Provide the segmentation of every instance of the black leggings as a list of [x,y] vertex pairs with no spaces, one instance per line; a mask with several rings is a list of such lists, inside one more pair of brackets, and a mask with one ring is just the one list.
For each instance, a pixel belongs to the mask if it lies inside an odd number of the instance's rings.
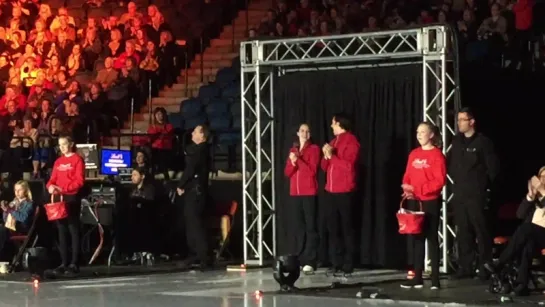
[[[432,280],[439,281],[439,243],[438,234],[440,217],[441,199],[436,199],[434,200],[422,201],[422,209],[425,213],[425,219],[422,231],[422,233],[417,235],[410,235],[408,238],[408,247],[409,259],[412,258],[415,272],[415,278],[422,279],[422,274],[424,270],[425,254],[425,248],[426,238],[428,241],[428,247],[431,264],[431,276]],[[419,204],[415,201],[409,201],[408,205],[408,209],[413,210],[419,210]]]
[[[59,249],[61,259],[64,266],[73,265],[77,265],[80,251],[80,239],[79,235],[80,225],[81,199],[76,195],[63,195],[65,201],[67,206],[68,216],[67,218],[61,220],[57,220],[56,223],[58,229]],[[67,233],[69,233],[71,238],[72,256],[69,262],[68,253]]]
[[318,245],[319,237],[316,229],[317,213],[316,196],[290,196],[289,200],[290,206],[290,221],[289,221],[291,232],[289,237],[291,242],[291,254],[299,256],[300,264],[305,265],[316,266]]

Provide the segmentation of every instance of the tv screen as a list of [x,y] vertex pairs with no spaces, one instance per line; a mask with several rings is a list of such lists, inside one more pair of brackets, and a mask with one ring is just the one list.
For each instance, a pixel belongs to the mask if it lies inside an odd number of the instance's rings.
[[118,175],[120,168],[131,168],[131,152],[128,150],[118,150],[102,149],[101,156],[101,174],[106,175]]
[[96,170],[98,167],[98,161],[99,163],[97,144],[77,144],[76,147],[77,152],[83,159],[85,163],[85,169],[88,170]]

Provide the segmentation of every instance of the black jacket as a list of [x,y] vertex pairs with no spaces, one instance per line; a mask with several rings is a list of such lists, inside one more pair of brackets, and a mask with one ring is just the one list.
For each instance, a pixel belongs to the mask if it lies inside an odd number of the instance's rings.
[[536,206],[543,207],[545,206],[545,198],[544,198],[540,201],[541,200],[527,201],[529,200],[525,197],[522,201],[517,210],[516,214],[517,218],[524,220],[524,222],[532,222],[532,220],[534,213],[536,209]]
[[189,190],[197,187],[203,191],[208,187],[209,167],[209,153],[208,144],[204,143],[199,144],[194,144],[187,147],[186,152],[186,165],[179,183],[178,187],[182,189]]
[[463,134],[459,134],[454,137],[452,141],[452,146],[448,155],[448,166],[449,174],[454,182],[453,188],[453,192],[457,200],[485,196],[487,188],[496,181],[499,171],[499,162],[494,150],[491,140],[479,133],[475,133],[472,137],[467,138]]

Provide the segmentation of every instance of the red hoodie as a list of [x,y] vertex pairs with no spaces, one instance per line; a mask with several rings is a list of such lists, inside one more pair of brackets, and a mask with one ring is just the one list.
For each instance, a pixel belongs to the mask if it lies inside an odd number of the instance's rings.
[[77,194],[84,184],[84,170],[85,164],[80,155],[74,153],[70,156],[63,155],[55,161],[52,174],[46,186],[48,188],[52,185],[58,186],[61,189],[61,193],[65,195],[73,195]]
[[284,172],[286,177],[290,178],[290,196],[312,196],[317,195],[318,184],[317,181],[317,176],[318,165],[320,158],[320,149],[317,145],[306,142],[301,150],[294,147],[290,149],[290,153],[298,153],[298,158],[294,166],[288,157]]
[[356,163],[360,149],[360,144],[354,135],[348,131],[339,135],[329,143],[334,149],[333,155],[329,161],[322,157],[321,164],[322,169],[327,172],[326,187],[324,189],[330,193],[346,193],[351,192],[355,189]]
[[533,19],[533,3],[529,0],[518,0],[513,6],[513,10],[515,14],[515,28],[518,30],[528,30],[531,28]]
[[[25,112],[27,108],[26,98],[24,95],[19,94],[13,99],[16,103],[17,105],[16,104],[17,109],[24,113]],[[8,115],[7,104],[7,99],[5,95],[0,99],[0,116],[4,116]]]
[[153,141],[152,148],[159,149],[172,149],[173,145],[173,137],[174,129],[172,124],[168,123],[163,125],[156,124],[150,125],[147,132],[151,135],[150,137]]
[[406,171],[403,178],[403,184],[413,185],[415,198],[422,201],[435,199],[439,198],[443,187],[446,183],[446,160],[441,150],[437,148],[429,150],[423,150],[420,146],[412,151],[409,155]]

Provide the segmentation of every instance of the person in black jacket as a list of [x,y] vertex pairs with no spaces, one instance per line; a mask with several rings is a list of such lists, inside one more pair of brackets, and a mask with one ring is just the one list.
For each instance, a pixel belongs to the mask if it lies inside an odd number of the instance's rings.
[[453,139],[448,159],[448,168],[450,175],[454,182],[452,189],[453,194],[452,205],[453,203],[455,221],[457,228],[457,240],[459,251],[457,278],[469,278],[474,274],[473,264],[475,253],[474,247],[476,235],[478,245],[479,263],[479,276],[482,280],[487,278],[482,266],[492,260],[492,243],[485,217],[485,209],[487,202],[487,190],[496,180],[499,170],[499,164],[491,140],[482,134],[475,131],[475,119],[471,109],[464,108],[458,114],[457,118],[459,133]]
[[207,265],[207,253],[208,245],[205,231],[203,215],[205,211],[206,205],[209,171],[209,152],[207,142],[209,135],[209,131],[207,127],[203,125],[199,125],[192,131],[192,140],[194,144],[187,147],[186,152],[186,165],[177,188],[177,194],[184,199],[183,217],[185,225],[187,245],[190,253],[184,264],[190,265],[197,260],[203,270]]
[[505,265],[516,259],[519,259],[518,269],[517,284],[514,289],[515,295],[525,295],[529,294],[528,287],[530,269],[535,251],[545,247],[545,167],[542,167],[538,173],[538,177],[534,176],[528,181],[528,193],[519,206],[516,214],[518,218],[524,221],[518,228],[510,239],[505,249],[501,254],[497,263],[493,266],[489,264],[485,264],[485,268],[491,273],[500,272]]

